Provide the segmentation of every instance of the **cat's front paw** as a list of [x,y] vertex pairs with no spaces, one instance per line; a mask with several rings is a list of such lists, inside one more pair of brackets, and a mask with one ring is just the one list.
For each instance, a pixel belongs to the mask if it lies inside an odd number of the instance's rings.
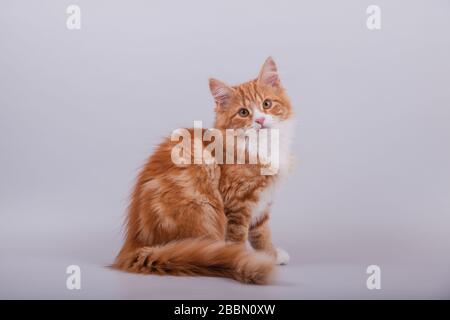
[[279,248],[276,248],[276,264],[281,265],[286,265],[289,261],[290,258],[288,253],[284,250]]

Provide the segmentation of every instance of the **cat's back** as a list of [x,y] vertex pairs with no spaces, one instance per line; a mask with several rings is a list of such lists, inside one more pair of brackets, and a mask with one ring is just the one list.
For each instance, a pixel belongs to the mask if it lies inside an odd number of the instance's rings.
[[[147,160],[138,177],[137,186],[140,190],[141,194],[150,188],[154,192],[161,193],[172,198],[168,201],[181,201],[184,199],[199,201],[204,201],[214,199],[220,196],[219,189],[219,184],[221,172],[220,167],[216,163],[208,164],[194,164],[193,138],[190,141],[190,148],[180,149],[182,142],[181,140],[174,140],[168,137],[161,142]],[[179,155],[181,154],[188,160],[180,163]],[[194,129],[186,129],[192,137],[194,136]]]

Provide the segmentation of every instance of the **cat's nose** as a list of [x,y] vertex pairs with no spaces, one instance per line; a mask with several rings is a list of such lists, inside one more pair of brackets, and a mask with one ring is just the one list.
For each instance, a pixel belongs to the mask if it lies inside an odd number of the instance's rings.
[[261,127],[264,123],[265,119],[264,117],[258,117],[260,118],[256,118],[255,121],[257,123],[261,125]]

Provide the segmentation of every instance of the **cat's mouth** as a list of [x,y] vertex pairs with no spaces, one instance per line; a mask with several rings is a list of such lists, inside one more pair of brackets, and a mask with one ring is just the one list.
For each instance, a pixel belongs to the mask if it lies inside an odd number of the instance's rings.
[[254,129],[258,130],[263,129],[267,129],[271,127],[262,124],[256,123],[254,125]]

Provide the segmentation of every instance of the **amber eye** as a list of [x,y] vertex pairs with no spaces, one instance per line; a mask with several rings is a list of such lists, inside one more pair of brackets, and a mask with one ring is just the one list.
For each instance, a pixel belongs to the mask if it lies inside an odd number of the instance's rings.
[[249,113],[248,109],[244,108],[241,108],[238,113],[239,113],[239,115],[243,117],[247,117],[249,114]]
[[263,102],[263,108],[265,109],[269,109],[272,105],[272,101],[269,99],[265,99]]

